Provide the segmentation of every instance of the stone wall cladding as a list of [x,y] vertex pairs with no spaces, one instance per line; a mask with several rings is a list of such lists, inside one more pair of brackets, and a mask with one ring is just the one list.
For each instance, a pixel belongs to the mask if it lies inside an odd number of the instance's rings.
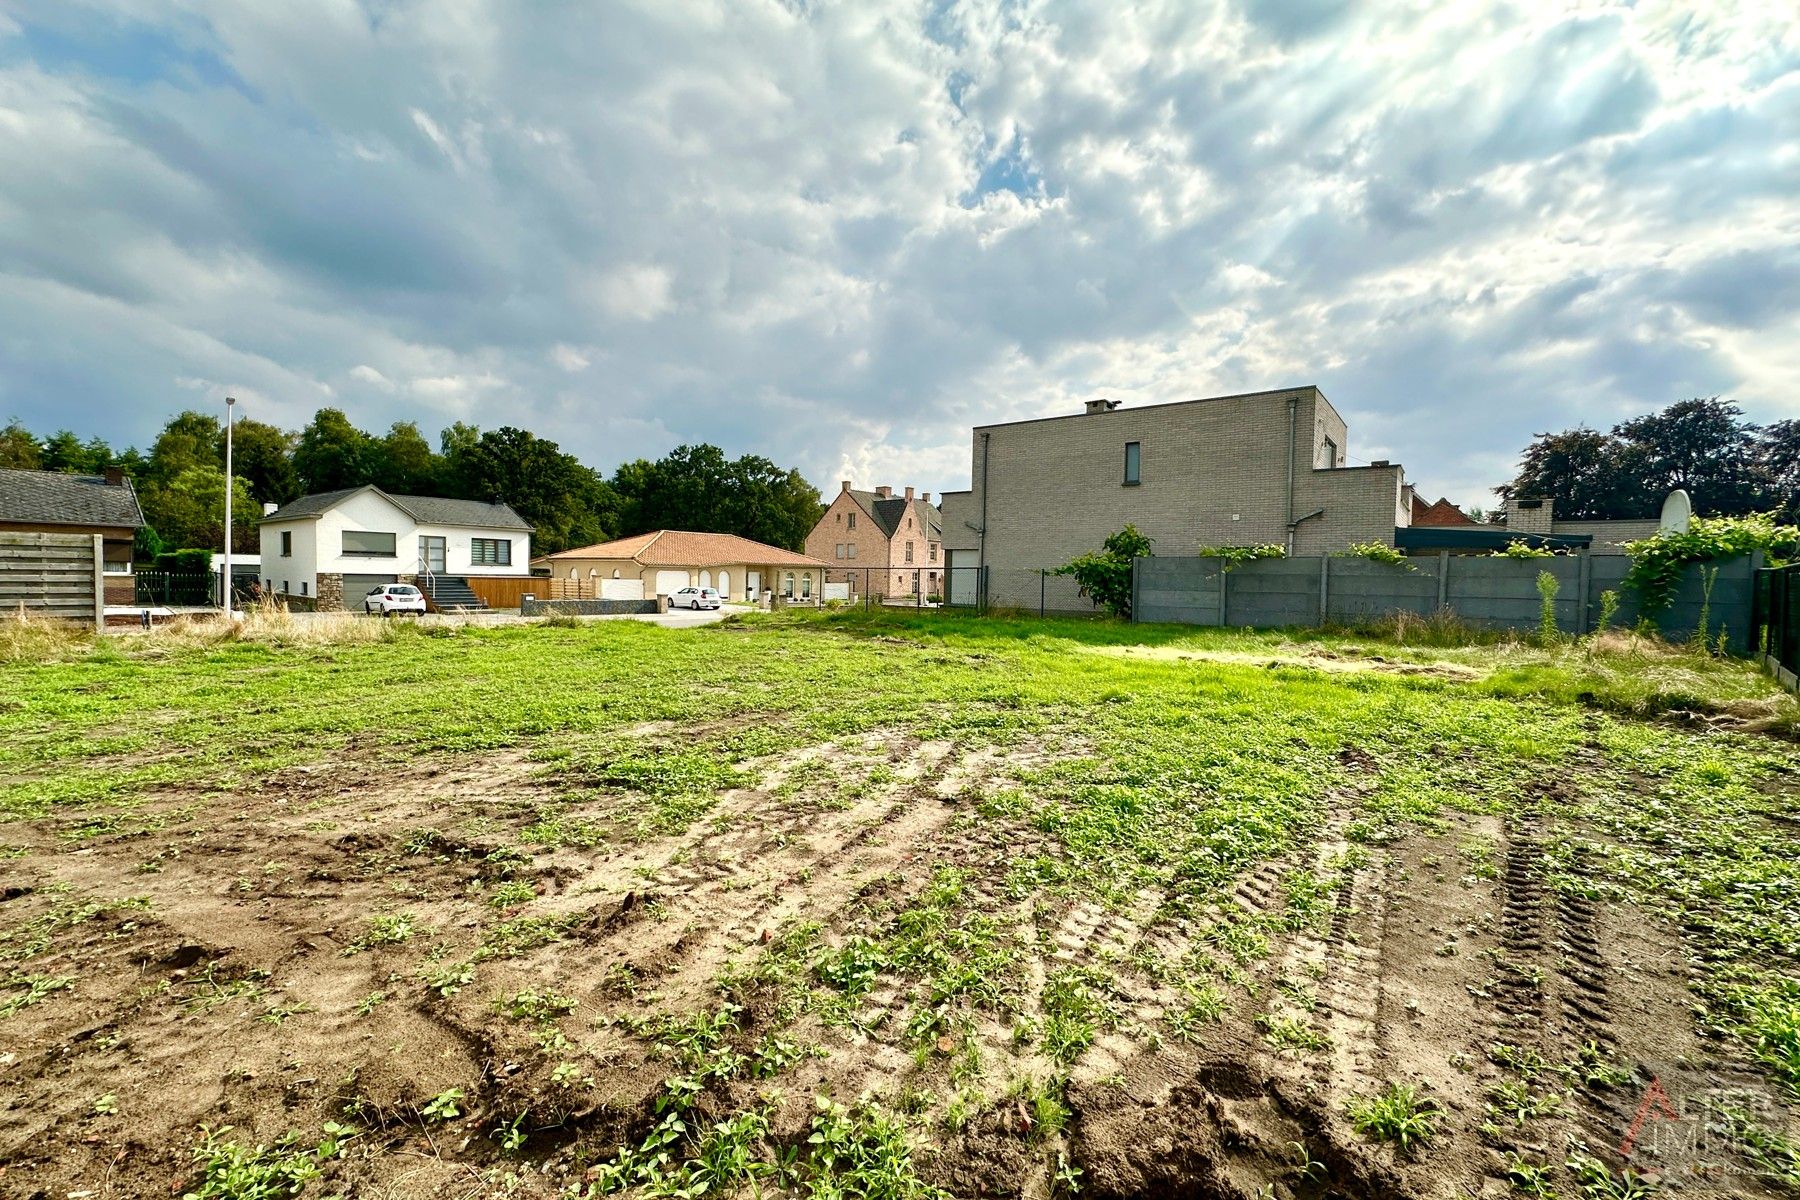
[[332,611],[344,611],[343,594],[343,576],[338,573],[319,573],[316,577],[316,588],[315,611],[325,612]]
[[521,615],[528,616],[563,614],[587,616],[653,614],[660,610],[657,599],[637,600],[554,600],[522,599],[521,604]]

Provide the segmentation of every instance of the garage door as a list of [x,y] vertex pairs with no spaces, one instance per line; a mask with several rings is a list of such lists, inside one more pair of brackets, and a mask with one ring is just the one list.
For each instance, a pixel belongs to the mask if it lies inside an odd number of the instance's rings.
[[689,578],[686,571],[659,571],[656,573],[655,588],[657,595],[669,595],[689,585]]
[[364,598],[368,593],[378,587],[399,581],[397,575],[355,575],[345,574],[343,578],[343,601],[345,608],[354,611],[362,611]]

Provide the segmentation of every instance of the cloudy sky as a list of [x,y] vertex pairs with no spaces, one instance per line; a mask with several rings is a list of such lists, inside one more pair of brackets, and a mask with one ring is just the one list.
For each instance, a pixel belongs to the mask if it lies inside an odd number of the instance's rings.
[[1424,490],[1482,504],[1533,431],[1611,422],[1689,395],[1731,395],[1759,419],[1800,416],[1800,20],[1791,4],[1365,4],[1264,0],[1229,5],[848,0],[599,0],[593,3],[0,0],[0,417],[143,443],[172,411],[237,394],[248,413],[295,428],[326,404],[375,431],[396,420],[528,426],[603,469],[700,439],[797,466],[828,491],[840,475],[938,490],[967,486],[970,424],[1066,411],[1097,394],[1135,405],[1315,381],[1350,420],[1352,459],[1396,458]]

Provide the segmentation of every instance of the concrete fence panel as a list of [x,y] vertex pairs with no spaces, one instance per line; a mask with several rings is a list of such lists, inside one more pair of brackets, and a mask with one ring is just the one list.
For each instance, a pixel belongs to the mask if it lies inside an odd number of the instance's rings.
[[1320,622],[1319,559],[1297,558],[1253,560],[1233,567],[1223,577],[1226,599],[1225,624],[1237,626],[1267,622],[1280,625],[1312,625]]
[[88,534],[0,533],[0,617],[15,616],[22,610],[33,615],[77,621],[100,629],[104,624],[104,555],[102,537]]
[[[1444,608],[1473,625],[1528,631],[1538,629],[1541,617],[1540,574],[1547,572],[1558,582],[1554,610],[1558,628],[1569,635],[1589,632],[1597,625],[1603,591],[1618,591],[1621,603],[1614,625],[1631,627],[1642,615],[1636,595],[1622,583],[1630,562],[1622,556],[1561,556],[1533,559],[1441,555],[1413,557],[1403,566],[1356,558],[1308,557],[1247,562],[1226,570],[1220,559],[1156,557],[1137,560],[1135,617],[1138,621],[1269,627],[1368,622],[1404,612],[1426,617]],[[1725,631],[1731,649],[1748,649],[1754,581],[1752,560],[1744,558],[1687,569],[1671,604],[1655,622],[1664,636],[1681,641],[1694,635],[1704,610],[1709,638]]]
[[1402,612],[1425,616],[1439,608],[1438,558],[1421,558],[1399,566],[1356,557],[1326,558],[1322,569],[1317,558],[1312,560],[1315,575],[1323,569],[1327,622],[1353,623],[1375,619]]
[[1137,560],[1137,598],[1134,613],[1137,620],[1207,625],[1222,624],[1222,561],[1217,559],[1152,557]]
[[1540,625],[1541,597],[1537,587],[1540,574],[1548,572],[1559,584],[1554,608],[1559,629],[1569,633],[1581,632],[1583,616],[1582,590],[1583,568],[1579,558],[1567,556],[1537,559],[1514,559],[1501,557],[1445,556],[1449,567],[1445,606],[1467,622],[1489,628],[1535,629]]

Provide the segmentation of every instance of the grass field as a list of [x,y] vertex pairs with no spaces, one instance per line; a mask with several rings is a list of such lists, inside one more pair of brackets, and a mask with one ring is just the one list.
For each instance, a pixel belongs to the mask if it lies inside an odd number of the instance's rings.
[[[1796,703],[1749,668],[1615,636],[1587,646],[1463,645],[1414,629],[1402,641],[924,615],[766,616],[690,631],[619,622],[482,629],[361,623],[332,635],[278,624],[239,638],[196,632],[86,642],[27,629],[0,643],[0,1196],[811,1196],[1634,1197],[1679,1182],[1691,1195],[1784,1195],[1800,1182],[1800,824]],[[1633,1120],[1665,1091],[1680,1120]]]

